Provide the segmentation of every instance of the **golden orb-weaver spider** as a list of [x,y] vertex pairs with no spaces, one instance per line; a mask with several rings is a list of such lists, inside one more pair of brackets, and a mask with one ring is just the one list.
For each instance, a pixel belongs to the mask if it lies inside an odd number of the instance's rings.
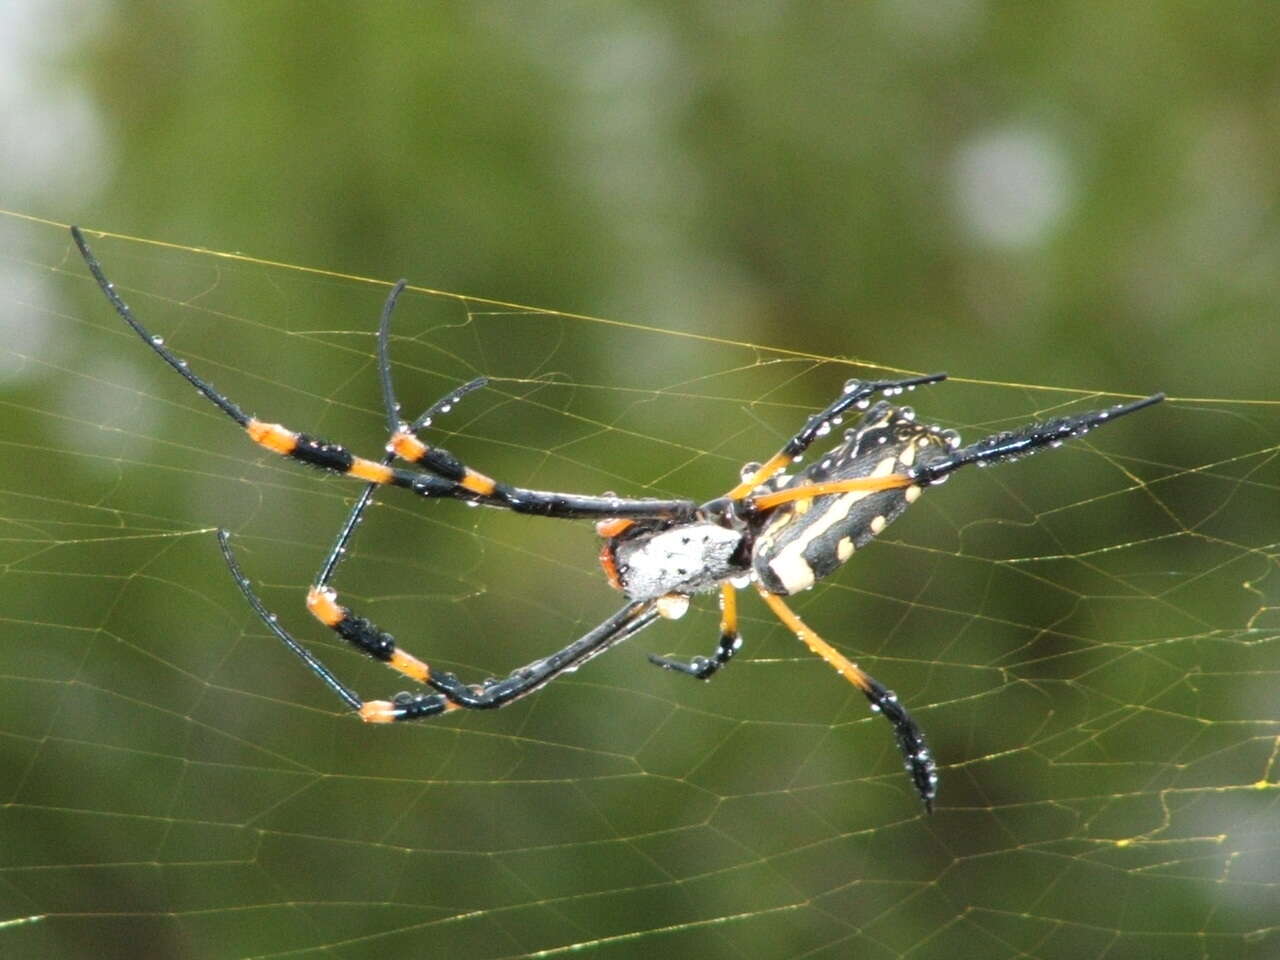
[[[221,548],[235,582],[263,621],[334,692],[365,721],[379,723],[415,720],[459,709],[493,709],[509,704],[642,630],[660,617],[679,618],[693,593],[720,592],[721,634],[714,654],[687,661],[651,655],[655,665],[706,680],[730,661],[740,647],[735,591],[751,582],[769,608],[801,641],[865,694],[873,709],[890,720],[911,781],[929,811],[937,790],[936,765],[919,727],[893,694],[805,625],[783,600],[831,574],[921,495],[960,467],[1013,461],[1163,400],[1159,393],[1125,404],[1027,425],[962,446],[956,432],[918,423],[912,408],[870,400],[946,379],[944,374],[880,381],[849,380],[838,397],[815,415],[767,462],[745,466],[740,481],[722,496],[705,502],[585,495],[524,489],[494,480],[416,436],[429,422],[486,381],[474,380],[444,397],[411,424],[400,420],[392,386],[388,350],[390,317],[405,280],[394,286],[384,306],[379,331],[379,365],[391,439],[383,462],[360,458],[342,447],[249,416],[144,328],[108,280],[77,227],[71,234],[97,283],[122,319],[166,362],[265,449],[322,469],[368,482],[356,503],[306,599],[311,614],[350,644],[434,692],[400,693],[390,700],[365,701],[289,634],[259,600],[234,558],[226,531],[218,531]],[[340,604],[329,582],[374,488],[383,485],[398,486],[427,499],[442,498],[559,519],[595,518],[604,543],[599,557],[608,581],[629,599],[616,614],[557,652],[519,668],[506,677],[468,685],[451,673],[439,673],[399,647],[391,635]],[[853,410],[859,417],[835,447],[794,476],[783,472]],[[394,457],[421,469],[392,467]]]

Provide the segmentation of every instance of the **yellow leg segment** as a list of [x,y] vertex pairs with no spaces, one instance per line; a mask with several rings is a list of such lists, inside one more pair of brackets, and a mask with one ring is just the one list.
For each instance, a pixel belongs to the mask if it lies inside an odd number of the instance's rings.
[[757,584],[757,589],[764,601],[778,618],[813,652],[833,667],[842,676],[865,693],[873,692],[869,676],[854,663],[845,657],[808,627],[785,603],[780,596],[768,592]]
[[907,487],[913,483],[912,478],[904,474],[891,474],[884,476],[872,476],[817,483],[788,488],[779,491],[750,498],[751,504],[758,510],[769,509],[785,503],[797,500],[810,499],[818,496],[856,491],[875,491]]

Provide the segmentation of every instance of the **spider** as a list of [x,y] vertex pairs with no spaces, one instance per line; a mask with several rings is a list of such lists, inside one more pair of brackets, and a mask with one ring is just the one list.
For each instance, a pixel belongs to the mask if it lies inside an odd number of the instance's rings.
[[[663,618],[680,618],[694,593],[720,593],[720,639],[713,653],[688,660],[650,654],[652,664],[706,681],[732,660],[741,647],[735,592],[750,584],[789,631],[865,695],[872,709],[888,718],[914,788],[930,813],[939,783],[936,765],[920,728],[895,695],[809,628],[784,601],[833,573],[929,488],[964,466],[1010,462],[1163,400],[1160,392],[1127,404],[1021,426],[962,446],[957,432],[919,423],[912,409],[879,399],[946,379],[944,373],[893,380],[847,380],[839,396],[817,413],[766,462],[746,464],[737,483],[722,496],[706,501],[598,496],[526,489],[493,480],[417,434],[486,380],[475,379],[447,395],[410,423],[400,420],[391,380],[388,344],[391,314],[406,281],[396,283],[383,306],[378,339],[379,368],[390,439],[382,462],[356,456],[343,447],[252,417],[196,373],[138,321],[102,270],[78,227],[71,234],[94,279],[121,318],[167,363],[265,449],[321,469],[367,481],[307,596],[309,613],[351,645],[432,691],[396,694],[391,700],[364,700],[286,631],[260,601],[237,563],[226,530],[217,532],[221,550],[235,583],[266,626],[365,722],[377,723],[412,721],[461,709],[493,709],[512,703]],[[398,646],[392,635],[339,603],[331,581],[356,525],[378,486],[398,486],[427,499],[443,498],[557,519],[595,518],[603,543],[599,560],[609,583],[626,597],[626,603],[604,622],[561,649],[500,678],[469,685],[450,672],[439,672]],[[857,417],[840,442],[807,467],[788,473],[815,441],[827,435],[848,415]],[[412,468],[391,466],[396,457]]]

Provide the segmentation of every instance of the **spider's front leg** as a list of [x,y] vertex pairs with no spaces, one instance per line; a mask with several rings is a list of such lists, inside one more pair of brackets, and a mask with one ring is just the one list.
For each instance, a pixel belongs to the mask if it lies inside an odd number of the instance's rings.
[[602,624],[555,653],[512,672],[507,678],[474,686],[464,684],[451,673],[432,674],[427,665],[398,650],[393,638],[365,619],[352,617],[349,611],[337,605],[331,596],[317,598],[317,616],[334,620],[333,629],[360,636],[359,647],[414,680],[420,680],[435,689],[435,693],[399,693],[390,700],[363,700],[355,691],[341,682],[327,667],[278,623],[278,618],[266,608],[239,567],[231,549],[227,530],[218,530],[218,539],[225,561],[238,588],[267,627],[333,691],[366,722],[381,723],[412,721],[460,709],[492,709],[501,707],[540,688],[564,672],[578,666],[650,625],[659,615],[656,601],[632,601]]

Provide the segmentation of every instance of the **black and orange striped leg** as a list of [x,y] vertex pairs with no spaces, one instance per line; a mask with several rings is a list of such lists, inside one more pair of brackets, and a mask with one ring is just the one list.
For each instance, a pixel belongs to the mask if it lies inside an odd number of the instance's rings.
[[[434,715],[457,709],[457,705],[441,694],[399,694],[391,701],[364,701],[356,692],[336,678],[332,672],[300,642],[280,625],[277,617],[266,608],[241,570],[231,549],[227,530],[218,530],[218,539],[222,553],[234,581],[258,616],[289,650],[301,659],[306,666],[348,706],[368,722],[388,722],[401,718],[401,714],[412,712],[414,718]],[[394,651],[394,642],[389,649]]]
[[721,618],[719,643],[716,650],[710,657],[696,656],[688,661],[652,654],[648,658],[650,662],[665,669],[674,670],[704,680],[710,679],[718,670],[729,662],[741,648],[742,642],[738,627],[736,589],[727,582],[720,585]]
[[810,650],[836,669],[838,673],[864,693],[874,711],[882,714],[891,722],[898,747],[904,759],[904,765],[927,811],[931,813],[937,790],[938,777],[934,759],[926,744],[923,732],[895,695],[820,637],[793,612],[780,596],[770,593],[757,584],[757,590],[773,612]]
[[398,648],[394,637],[366,618],[357,616],[348,608],[338,603],[336,593],[330,586],[311,587],[307,597],[307,608],[314,617],[360,651],[377,660],[381,661],[417,683],[428,684],[431,674],[429,667],[417,658]]
[[[385,663],[416,682],[425,684],[430,676],[430,668],[415,657],[397,648],[393,637],[366,618],[357,616],[339,603],[330,583],[342,558],[346,555],[351,539],[378,487],[377,483],[368,483],[353,506],[339,534],[324,561],[315,583],[308,592],[307,606],[312,615],[362,652]],[[395,431],[399,407],[395,399],[389,360],[389,321],[397,300],[406,285],[402,279],[393,287],[384,305],[379,330],[378,349],[384,407],[387,413],[389,429]],[[486,378],[477,378],[437,400],[413,422],[413,429],[423,429],[436,416],[453,409],[465,395],[486,385]],[[383,460],[384,467],[389,464],[395,453],[388,451]]]
[[621,517],[685,520],[694,518],[699,505],[690,500],[637,499],[531,490],[500,484],[449,457],[439,457],[439,466],[454,478],[435,472],[422,472],[397,468],[355,455],[342,446],[254,418],[202,378],[140,323],[105,275],[78,228],[71,227],[72,236],[94,278],[119,315],[155,353],[231,419],[238,423],[255,443],[275,453],[335,473],[377,484],[400,487],[425,498],[450,498],[534,515],[565,519],[598,519]]
[[415,680],[420,679],[437,691],[433,693],[399,693],[389,700],[365,700],[343,683],[300,642],[279,625],[278,618],[266,608],[239,567],[229,543],[228,531],[218,530],[218,541],[233,579],[260,619],[315,675],[366,722],[381,723],[412,721],[460,709],[496,709],[540,688],[565,671],[577,667],[650,625],[659,617],[654,601],[633,601],[591,631],[555,653],[515,670],[505,679],[466,686],[453,673],[431,674],[424,664],[396,649],[393,639],[367,621],[357,618],[325,597],[316,598],[317,615],[334,620],[334,629],[358,636],[362,648]]
[[[307,606],[312,615],[360,651],[387,664],[415,682],[425,685],[431,675],[428,665],[397,647],[393,636],[366,618],[357,616],[347,607],[340,605],[330,583],[379,485],[370,481],[353,505],[307,596]],[[382,375],[383,399],[390,430],[396,429],[399,406],[395,399],[390,370],[388,345],[390,316],[405,285],[403,279],[393,287],[384,305],[379,332],[379,364]],[[477,378],[439,399],[413,422],[413,429],[423,429],[435,416],[454,408],[465,395],[487,384],[486,378]],[[440,695],[401,694],[396,702],[416,716],[425,716],[457,708],[453,703],[439,704]],[[387,716],[386,702],[375,702],[370,716],[360,709],[365,719],[382,720]],[[395,455],[389,451],[381,463],[387,467]],[[395,719],[396,709],[390,713]]]
[[425,498],[450,498],[525,514],[561,519],[644,518],[648,517],[678,520],[693,519],[699,506],[693,501],[684,499],[667,500],[583,495],[527,489],[500,484],[464,466],[458,467],[462,480],[454,480],[433,472],[422,472],[392,467],[354,455],[341,446],[293,432],[278,424],[267,424],[251,418],[245,427],[252,440],[265,448],[316,467],[376,484],[400,487]]
[[[667,500],[602,497],[526,489],[500,482],[469,467],[444,448],[428,445],[417,436],[413,426],[401,424],[395,432],[389,447],[403,460],[428,471],[427,476],[440,477],[454,485],[448,496],[526,514],[563,519],[665,518],[680,521],[692,519],[699,506],[691,500]],[[439,496],[434,492],[422,492],[427,496]]]
[[846,382],[842,394],[821,411],[809,417],[804,426],[770,459],[745,475],[741,483],[726,495],[729,500],[741,500],[753,492],[758,486],[785,469],[802,456],[813,442],[839,424],[843,415],[851,409],[865,407],[869,398],[878,392],[891,395],[923,385],[939,382],[946,378],[945,372],[937,374],[886,381],[864,381],[853,379]]
[[[389,466],[396,456],[390,446],[392,438],[401,425],[399,418],[400,406],[396,400],[390,364],[390,320],[399,297],[408,282],[402,279],[393,286],[384,304],[380,320],[377,344],[384,410],[387,416],[388,432],[387,452],[382,459],[382,466]],[[347,519],[324,562],[315,583],[315,588],[327,587],[346,551],[357,527],[380,485],[370,481],[364,488],[349,512]],[[435,417],[453,410],[466,395],[487,385],[489,378],[479,377],[464,384],[433,403],[411,424],[410,429],[416,431],[431,425]]]

